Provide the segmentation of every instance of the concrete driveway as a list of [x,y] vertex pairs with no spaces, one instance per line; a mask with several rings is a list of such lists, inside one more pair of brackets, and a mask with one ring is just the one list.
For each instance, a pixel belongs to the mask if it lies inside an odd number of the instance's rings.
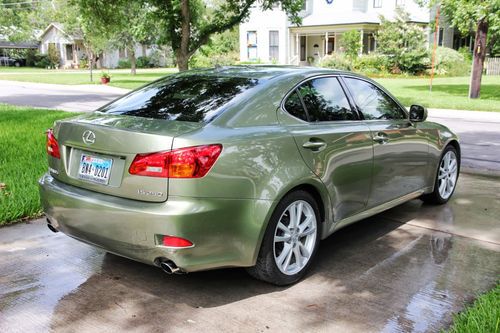
[[76,241],[60,233],[54,234],[47,229],[43,220],[3,228],[0,233],[0,332],[165,332],[435,332],[451,323],[452,313],[460,310],[479,293],[491,288],[500,275],[500,179],[462,175],[455,196],[446,206],[427,206],[415,200],[342,230],[322,242],[317,260],[306,278],[294,286],[279,288],[252,279],[241,269],[227,269],[170,277],[158,269],[115,256]]

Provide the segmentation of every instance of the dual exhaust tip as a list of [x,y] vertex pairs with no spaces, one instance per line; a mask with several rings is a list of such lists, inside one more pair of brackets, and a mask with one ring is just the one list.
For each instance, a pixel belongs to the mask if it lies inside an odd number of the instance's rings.
[[47,223],[47,227],[50,228],[48,229],[55,233],[59,232],[59,230],[58,230],[53,226],[51,220],[50,222],[49,218],[46,218]]

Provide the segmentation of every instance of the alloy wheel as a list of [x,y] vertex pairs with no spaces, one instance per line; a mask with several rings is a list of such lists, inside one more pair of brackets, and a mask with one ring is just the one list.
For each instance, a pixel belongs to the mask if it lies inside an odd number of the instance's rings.
[[455,187],[458,173],[458,166],[456,154],[450,150],[443,157],[440,164],[438,178],[438,188],[440,196],[444,199],[448,199],[453,192]]

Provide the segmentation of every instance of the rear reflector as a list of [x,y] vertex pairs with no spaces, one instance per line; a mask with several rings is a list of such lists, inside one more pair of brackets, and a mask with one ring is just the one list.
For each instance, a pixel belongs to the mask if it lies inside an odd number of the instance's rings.
[[174,178],[200,178],[206,175],[216,161],[222,150],[222,145],[217,144],[213,145],[207,145],[176,149],[171,151],[146,154],[137,154],[129,169],[129,174],[136,175],[153,177]]
[[193,243],[188,240],[183,238],[166,235],[162,237],[162,245],[164,246],[180,248],[192,247]]
[[51,156],[56,157],[54,158],[60,159],[60,155],[59,146],[52,129],[47,130],[47,141],[46,145],[47,153]]

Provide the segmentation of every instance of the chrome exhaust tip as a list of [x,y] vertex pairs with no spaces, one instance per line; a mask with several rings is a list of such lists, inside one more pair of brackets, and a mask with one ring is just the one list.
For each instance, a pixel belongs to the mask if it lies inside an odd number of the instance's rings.
[[162,270],[166,273],[170,275],[173,274],[181,274],[183,273],[180,268],[178,268],[174,262],[170,260],[165,260],[160,262],[160,266]]
[[49,229],[50,230],[55,233],[59,232],[59,230],[58,230],[52,225],[51,221],[47,218],[46,220],[47,222],[47,226]]

